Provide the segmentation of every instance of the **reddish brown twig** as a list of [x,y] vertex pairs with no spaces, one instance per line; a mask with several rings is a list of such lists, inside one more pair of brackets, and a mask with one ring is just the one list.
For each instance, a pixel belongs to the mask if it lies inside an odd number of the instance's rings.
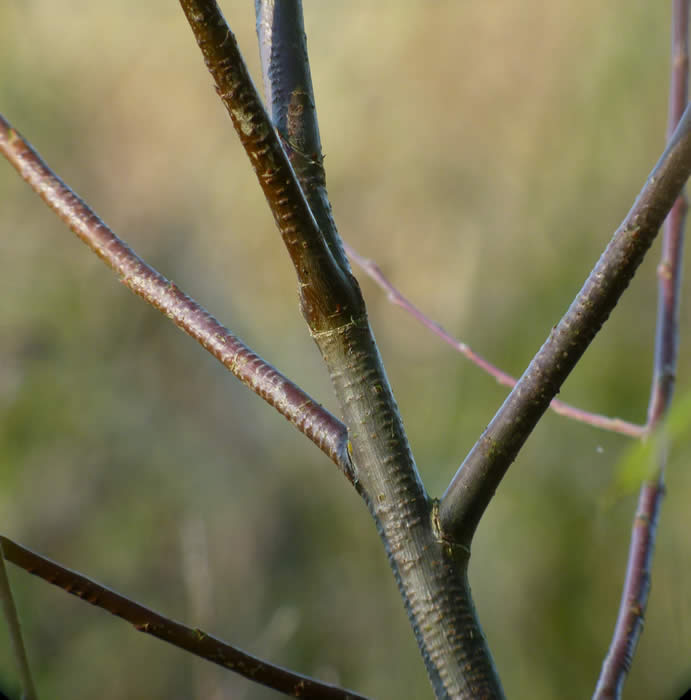
[[251,655],[216,638],[199,629],[189,627],[157,613],[76,572],[70,570],[28,549],[1,535],[0,544],[7,560],[30,573],[132,624],[137,630],[153,636],[239,674],[251,680],[290,696],[318,700],[368,700],[365,696],[334,686],[288,670]]
[[0,114],[0,151],[41,198],[71,229],[94,252],[120,276],[122,282],[130,289],[160,311],[199,343],[239,379],[285,417],[332,459],[352,481],[352,476],[347,448],[348,437],[345,425],[267,362],[262,359],[190,297],[141,259],[103,223],[84,201],[62,182],[18,132]]
[[[658,268],[658,310],[654,370],[648,414],[648,425],[651,430],[660,425],[662,430],[661,444],[657,454],[657,476],[642,485],[636,514],[633,525],[626,575],[619,612],[611,644],[603,665],[594,697],[600,700],[606,698],[619,698],[641,633],[650,590],[651,570],[659,514],[664,493],[664,473],[667,457],[667,441],[664,435],[664,420],[673,396],[678,349],[678,323],[684,227],[687,204],[683,192],[676,201],[665,222],[661,262]],[[670,139],[686,107],[688,94],[689,52],[688,40],[689,22],[689,0],[673,0],[672,25],[672,59],[667,137]]]

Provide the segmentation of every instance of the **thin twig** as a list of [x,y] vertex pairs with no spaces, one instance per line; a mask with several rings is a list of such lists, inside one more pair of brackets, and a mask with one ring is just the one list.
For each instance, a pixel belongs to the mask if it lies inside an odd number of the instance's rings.
[[[679,308],[682,273],[684,230],[687,207],[686,195],[682,192],[672,208],[665,222],[660,263],[657,270],[658,278],[658,305],[654,371],[648,414],[648,423],[651,429],[655,428],[667,412],[673,395],[676,375],[679,335]],[[673,0],[672,53],[667,140],[671,139],[687,104],[689,69],[689,0]]]
[[551,333],[481,437],[476,443],[446,490],[440,505],[440,522],[448,538],[469,545],[479,520],[508,468],[567,377],[604,323],[622,295],[691,173],[691,108],[687,108],[671,140],[630,210],[565,315]]
[[[345,242],[344,247],[348,255],[381,289],[385,291],[390,302],[402,308],[410,315],[471,362],[491,376],[501,385],[512,388],[516,385],[517,380],[491,363],[474,351],[465,343],[452,336],[449,332],[419,309],[394,286],[375,262],[362,256]],[[553,399],[550,404],[551,409],[558,414],[594,427],[632,437],[641,437],[646,434],[647,427],[617,418],[612,418],[580,409],[557,399]]]
[[642,485],[633,524],[627,564],[627,569],[615,631],[608,653],[605,659],[593,698],[597,700],[620,698],[624,682],[631,667],[634,652],[643,629],[644,614],[647,605],[651,582],[651,569],[657,525],[661,504],[665,491],[663,480],[659,479]]
[[8,627],[14,654],[18,669],[22,687],[24,700],[37,700],[37,695],[29,664],[26,650],[23,639],[19,618],[12,593],[7,572],[3,544],[0,540],[0,597],[2,604],[4,616]]
[[290,696],[318,700],[367,700],[364,696],[279,667],[230,645],[199,629],[191,628],[155,612],[78,573],[68,569],[18,544],[1,535],[0,542],[7,560],[30,573],[132,624],[137,630],[151,635],[241,675],[251,680]]
[[130,289],[164,314],[200,344],[255,393],[271,405],[336,463],[351,481],[353,480],[347,448],[348,437],[345,425],[267,362],[262,359],[190,297],[140,258],[102,222],[86,203],[64,184],[16,130],[0,114],[0,151],[32,188],[87,246],[121,277],[121,281]]
[[[661,262],[658,268],[658,307],[654,370],[648,414],[648,423],[651,431],[660,426],[660,445],[656,455],[657,461],[657,476],[642,485],[633,526],[625,579],[618,616],[612,640],[602,668],[594,696],[598,700],[620,697],[641,634],[650,590],[652,562],[661,503],[665,492],[664,477],[669,442],[664,433],[664,420],[673,397],[678,351],[678,326],[685,214],[688,208],[683,192],[677,199],[665,222]],[[689,0],[673,0],[671,53],[672,57],[667,138],[671,139],[688,100],[689,56]]]

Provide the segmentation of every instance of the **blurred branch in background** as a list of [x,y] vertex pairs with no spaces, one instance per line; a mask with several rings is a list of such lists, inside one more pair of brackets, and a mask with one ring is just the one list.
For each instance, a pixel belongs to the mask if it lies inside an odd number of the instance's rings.
[[159,614],[111,590],[80,574],[51,561],[5,537],[0,535],[0,544],[7,560],[30,573],[93,605],[125,620],[134,626],[136,630],[148,634],[239,674],[252,681],[266,686],[290,696],[318,700],[368,700],[364,696],[287,670],[246,653],[197,628],[191,628]]
[[0,542],[0,599],[2,603],[3,612],[12,645],[22,687],[22,694],[23,700],[38,700],[22,634],[20,622],[10,584],[5,563],[6,559],[2,540]]
[[[686,197],[683,190],[665,219],[662,248],[662,258],[658,268],[658,308],[653,375],[648,414],[648,429],[658,431],[659,442],[654,457],[657,462],[656,475],[642,484],[633,526],[624,586],[612,641],[603,665],[594,696],[598,700],[620,698],[643,627],[650,592],[652,564],[659,516],[665,490],[664,477],[669,454],[669,442],[665,433],[665,420],[674,394],[679,344],[679,313],[685,221],[687,209]],[[667,139],[671,141],[688,103],[689,61],[689,0],[672,0],[671,71]]]

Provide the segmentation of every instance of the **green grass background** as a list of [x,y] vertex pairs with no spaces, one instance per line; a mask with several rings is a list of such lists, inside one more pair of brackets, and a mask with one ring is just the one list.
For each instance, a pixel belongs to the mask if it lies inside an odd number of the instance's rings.
[[[0,168],[0,529],[24,544],[160,611],[277,662],[379,698],[429,698],[431,691],[380,543],[363,504],[326,458],[165,319],[138,300],[46,209],[6,164]],[[306,2],[306,24],[331,197],[340,233],[430,315],[489,359],[518,375],[563,313],[633,200],[664,146],[669,60],[669,4],[638,1],[471,2]],[[179,6],[165,1],[103,3],[34,1],[0,4],[0,109],[121,237],[258,351],[335,412],[329,381],[298,311],[294,275],[250,167],[215,92]],[[470,575],[477,606],[509,698],[583,698],[591,694],[614,625],[635,504],[633,493],[601,507],[629,440],[547,414],[502,483],[475,539]],[[135,631],[125,623],[13,568],[10,573],[39,690],[44,698],[270,698],[278,696]],[[360,274],[373,324],[423,479],[437,497],[507,393],[392,305]],[[624,697],[674,699],[691,683],[691,579],[689,443],[682,434],[672,455],[646,626]],[[562,398],[594,411],[643,422],[650,382],[655,317],[657,244],[602,333],[564,387]],[[227,1],[221,4],[259,84],[252,2]],[[690,391],[690,305],[683,304],[678,392]],[[0,633],[0,684],[17,694],[17,680],[6,633]]]

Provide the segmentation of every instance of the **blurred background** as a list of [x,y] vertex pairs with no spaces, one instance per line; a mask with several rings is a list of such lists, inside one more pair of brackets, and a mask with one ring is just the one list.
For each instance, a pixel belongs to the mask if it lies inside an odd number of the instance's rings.
[[[0,529],[8,536],[151,607],[284,665],[378,698],[430,698],[430,687],[379,540],[363,504],[327,458],[164,318],[136,298],[54,217],[6,163],[0,163]],[[509,372],[520,374],[567,307],[630,205],[663,148],[666,122],[671,4],[639,0],[470,3],[466,2],[305,2],[306,25],[331,198],[341,234],[362,254],[376,260],[394,283],[448,330]],[[321,402],[337,412],[326,373],[298,311],[294,272],[177,2],[27,0],[0,4],[0,110],[29,139],[52,167],[140,254]],[[550,414],[544,418],[499,489],[474,542],[471,579],[477,607],[509,698],[583,698],[592,693],[615,621],[636,497],[627,493],[605,508],[602,503],[630,441]],[[133,630],[126,624],[11,566],[10,573],[40,694],[44,697],[268,699],[279,696]],[[508,392],[388,303],[382,292],[359,273],[372,321],[423,478],[432,495],[439,495]],[[625,693],[626,698],[677,698],[691,683],[690,445],[682,439],[672,453],[658,542],[649,614]],[[657,244],[609,322],[563,389],[562,398],[583,408],[640,422],[645,419],[651,373],[656,301]],[[260,85],[252,3],[227,0],[221,4]],[[691,306],[683,304],[678,396],[691,391]],[[5,632],[0,635],[0,685],[18,697],[16,673]]]

